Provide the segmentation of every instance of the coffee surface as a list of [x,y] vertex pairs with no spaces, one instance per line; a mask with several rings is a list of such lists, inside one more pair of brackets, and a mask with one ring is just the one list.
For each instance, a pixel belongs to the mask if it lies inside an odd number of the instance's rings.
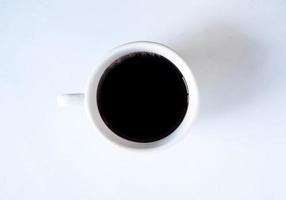
[[97,98],[98,108],[101,116],[106,125],[116,134],[128,140],[139,142],[151,142],[159,140],[171,134],[180,124],[185,116],[188,105],[188,91],[181,73],[174,64],[164,57],[154,54],[142,52],[138,52],[127,55],[118,59],[105,71],[100,80],[97,92]]

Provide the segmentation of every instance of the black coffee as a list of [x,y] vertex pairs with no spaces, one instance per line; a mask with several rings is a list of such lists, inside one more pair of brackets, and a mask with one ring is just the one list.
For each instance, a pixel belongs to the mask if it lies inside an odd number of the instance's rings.
[[107,126],[116,134],[128,140],[139,142],[151,142],[159,140],[171,134],[181,123],[185,115],[188,105],[188,91],[182,75],[175,65],[167,59],[159,55],[142,52],[138,52],[122,57],[114,62],[104,73],[99,83],[97,97],[98,108],[101,116]]

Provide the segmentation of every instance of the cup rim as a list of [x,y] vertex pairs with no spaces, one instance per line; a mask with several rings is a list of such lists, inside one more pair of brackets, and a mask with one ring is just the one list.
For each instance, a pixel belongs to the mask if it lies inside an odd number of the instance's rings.
[[[86,88],[86,92],[85,105],[88,112],[89,116],[95,127],[99,131],[111,141],[118,145],[130,148],[137,149],[152,149],[150,148],[165,146],[180,140],[186,133],[187,130],[193,122],[198,112],[199,103],[199,99],[198,88],[192,72],[187,64],[175,51],[164,45],[159,43],[147,41],[135,41],[137,42],[132,42],[121,45],[111,50],[99,64],[90,77]],[[166,58],[172,62],[178,69],[182,74],[185,80],[189,95],[188,98],[188,107],[184,118],[178,127],[169,135],[159,140],[151,142],[145,143],[137,142],[128,140],[121,137],[116,134],[111,130],[107,126],[102,119],[99,112],[97,104],[97,95],[98,85],[101,77],[105,70],[117,59],[128,54],[138,52],[146,52],[155,53],[160,55]]]

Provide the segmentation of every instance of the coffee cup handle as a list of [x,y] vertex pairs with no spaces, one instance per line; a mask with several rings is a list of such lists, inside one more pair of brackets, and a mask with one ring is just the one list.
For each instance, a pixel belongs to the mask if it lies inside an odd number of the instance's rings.
[[59,95],[57,99],[57,103],[59,107],[74,106],[82,105],[84,102],[84,96],[86,96],[82,93],[71,93],[67,94]]

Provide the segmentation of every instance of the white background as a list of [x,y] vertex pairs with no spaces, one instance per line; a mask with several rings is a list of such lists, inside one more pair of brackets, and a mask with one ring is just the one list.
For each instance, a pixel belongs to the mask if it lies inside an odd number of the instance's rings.
[[[0,196],[1,200],[66,199],[73,200],[108,199],[143,200],[147,199],[238,200],[281,200],[286,199],[286,57],[286,0],[224,0],[128,1],[124,0],[116,1],[25,0],[0,0]],[[93,129],[83,108],[57,109],[56,98],[60,93],[84,91],[87,78],[102,56],[115,46],[135,40],[149,40],[163,43],[170,46],[187,60],[198,82],[201,94],[201,107],[200,114],[184,140],[172,147],[158,151],[131,151],[112,145],[108,140]]]

